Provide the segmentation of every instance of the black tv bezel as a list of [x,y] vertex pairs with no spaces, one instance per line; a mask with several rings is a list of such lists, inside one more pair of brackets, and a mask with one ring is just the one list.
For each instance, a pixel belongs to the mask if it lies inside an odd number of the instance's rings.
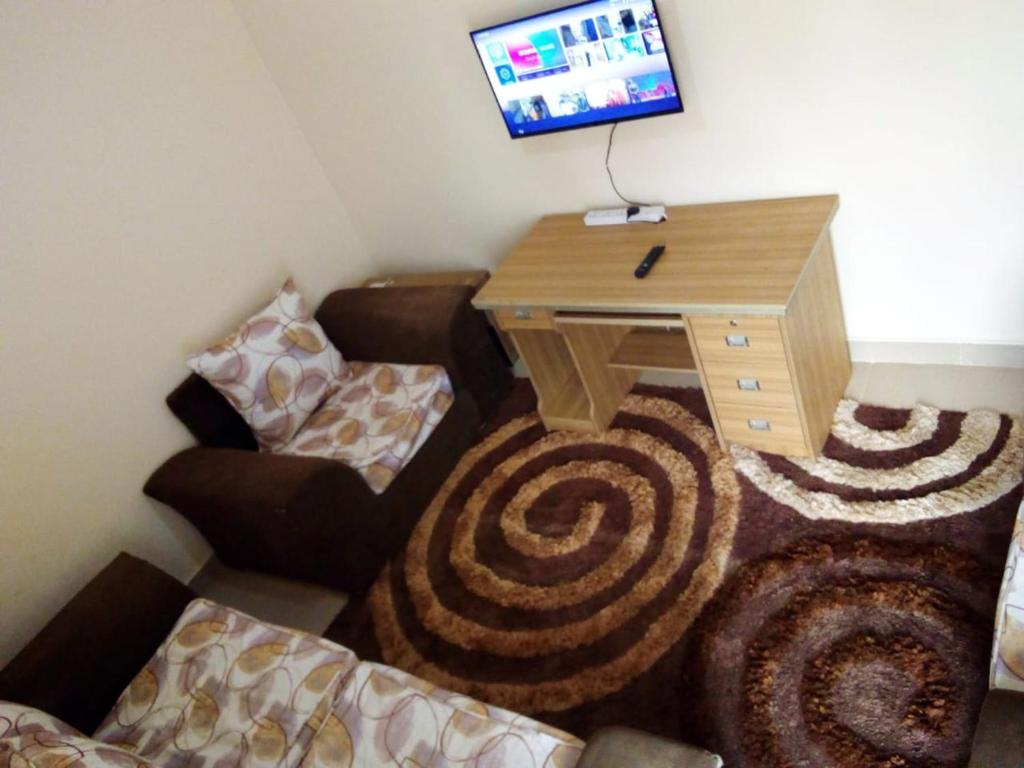
[[602,0],[583,0],[574,3],[470,31],[469,36],[474,50],[481,65],[486,82],[498,107],[502,122],[512,140],[526,139],[533,137],[620,123],[653,118],[666,115],[683,113],[685,109],[679,80],[676,74],[668,42],[656,0],[649,0],[659,21],[659,28],[662,32],[662,39],[669,68],[676,91],[679,106],[656,112],[622,118],[610,118],[584,124],[551,128],[526,134],[515,134],[505,119],[505,114],[497,93],[492,85],[488,71],[475,39],[475,35],[569,10],[586,5],[593,4]]

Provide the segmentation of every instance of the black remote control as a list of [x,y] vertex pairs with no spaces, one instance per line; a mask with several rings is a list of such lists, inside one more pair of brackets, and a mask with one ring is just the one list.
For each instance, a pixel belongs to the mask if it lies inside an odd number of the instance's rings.
[[655,245],[648,253],[641,263],[639,264],[634,273],[636,278],[641,279],[646,276],[666,249],[666,245]]

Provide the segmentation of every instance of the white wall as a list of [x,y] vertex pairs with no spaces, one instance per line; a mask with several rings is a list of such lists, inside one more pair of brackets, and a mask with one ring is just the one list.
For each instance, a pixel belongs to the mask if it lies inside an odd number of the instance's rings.
[[[621,126],[613,160],[620,186],[629,195],[675,204],[834,192],[843,198],[834,233],[849,334],[854,339],[1024,343],[1024,144],[1020,137],[1024,122],[1024,4],[1016,0],[734,0],[659,0],[666,32],[681,81],[687,113]],[[376,0],[369,2],[235,0],[271,71],[338,189],[373,257],[386,266],[424,270],[443,265],[494,265],[538,215],[616,204],[602,168],[608,127],[512,142],[508,138],[466,32],[557,5],[557,0]]]
[[163,404],[163,397],[186,374],[183,357],[228,332],[269,297],[290,273],[313,303],[331,288],[370,272],[365,249],[231,4],[206,0],[53,2],[1,1],[0,6],[0,665],[118,550],[129,549],[187,580],[209,554],[205,542],[174,513],[143,497],[141,488],[149,472],[173,452],[193,442]]

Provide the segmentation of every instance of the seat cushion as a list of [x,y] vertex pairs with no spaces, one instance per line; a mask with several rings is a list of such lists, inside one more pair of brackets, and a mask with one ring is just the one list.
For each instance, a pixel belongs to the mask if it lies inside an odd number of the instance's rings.
[[357,661],[353,652],[321,638],[265,623],[220,605],[202,599],[191,602],[162,646],[125,691],[94,737],[128,750],[165,768],[187,765],[191,768],[229,765],[256,768],[298,764]]
[[383,665],[360,663],[348,680],[342,695],[318,734],[302,768],[329,768],[336,765],[435,768],[466,766],[573,768],[582,750],[582,743],[572,737],[523,717],[435,687],[426,682]]
[[277,451],[293,455],[319,457],[341,461],[358,471],[375,493],[382,493],[428,438],[451,405],[453,398],[452,386],[444,368],[434,365],[404,365],[380,363],[350,362],[346,377],[338,389],[303,426],[294,439]]
[[339,378],[345,374],[345,364],[341,355],[309,312],[301,296],[289,278],[271,303],[240,326],[238,330],[214,346],[188,359],[187,364],[221,393],[249,425],[261,449],[274,450],[291,440],[308,418],[330,394]]
[[1024,503],[1019,510],[1009,549],[995,617],[995,634],[990,677],[990,688],[1024,692]]

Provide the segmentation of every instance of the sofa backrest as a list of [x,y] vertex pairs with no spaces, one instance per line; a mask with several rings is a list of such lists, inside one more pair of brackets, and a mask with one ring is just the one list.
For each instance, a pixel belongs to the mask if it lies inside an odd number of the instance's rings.
[[[388,288],[352,288],[336,290],[325,297],[315,314],[315,318],[346,360],[408,364],[436,363],[452,368],[446,361],[424,358],[424,352],[439,341],[445,344],[451,343],[454,332],[456,342],[468,341],[487,326],[482,314],[473,308],[469,301],[475,293],[469,286],[407,286]],[[459,373],[448,370],[450,377]]]
[[102,720],[120,694],[162,642],[195,594],[173,577],[141,559],[121,553],[68,602],[25,648],[0,671],[0,699],[17,702],[43,710],[85,733],[91,733]]
[[251,430],[242,417],[236,412],[227,399],[203,378],[191,373],[166,399],[168,406],[200,444],[211,447],[257,450],[257,444]]

